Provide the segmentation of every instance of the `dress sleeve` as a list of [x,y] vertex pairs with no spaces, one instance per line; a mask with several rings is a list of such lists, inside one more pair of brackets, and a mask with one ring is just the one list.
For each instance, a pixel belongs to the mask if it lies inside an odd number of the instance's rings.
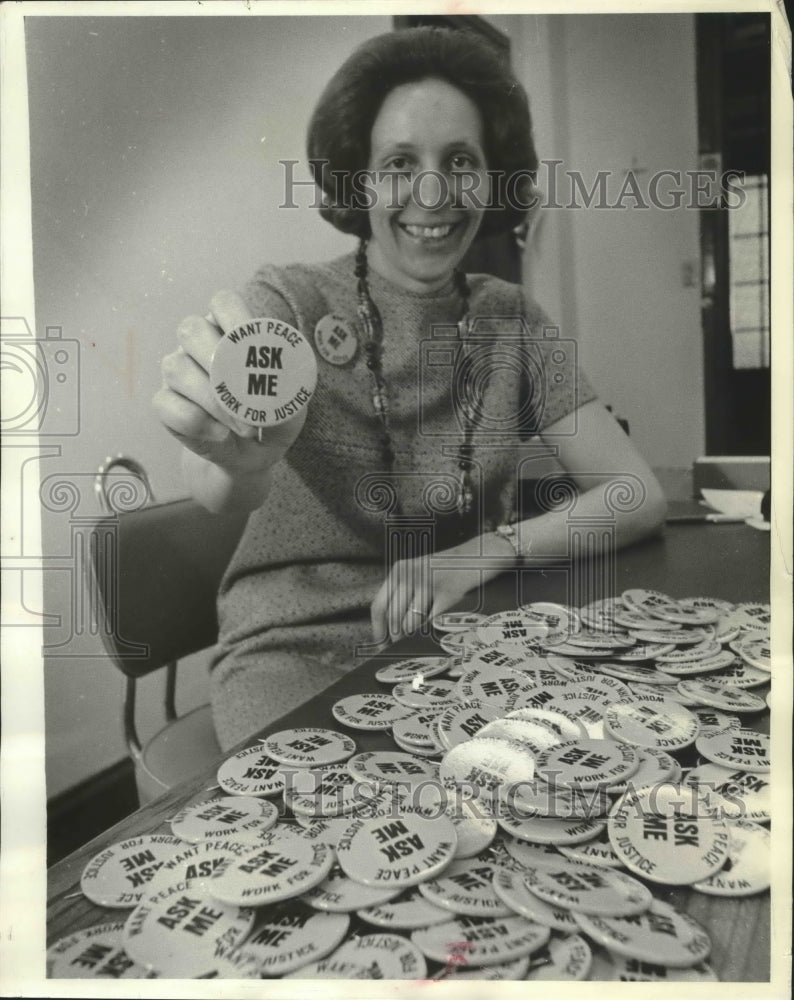
[[597,397],[582,368],[576,340],[565,337],[540,306],[519,289],[521,308],[528,330],[525,390],[533,404],[526,408],[527,418],[520,429],[523,438],[534,436]]
[[279,269],[269,264],[260,268],[244,287],[242,295],[254,317],[264,317],[278,319],[293,326],[297,326],[295,311],[288,298],[282,275]]

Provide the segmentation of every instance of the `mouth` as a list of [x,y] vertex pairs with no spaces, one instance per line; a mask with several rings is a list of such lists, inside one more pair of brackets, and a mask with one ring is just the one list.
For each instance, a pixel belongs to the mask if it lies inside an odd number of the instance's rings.
[[460,227],[463,223],[458,222],[430,226],[424,225],[398,223],[399,228],[412,239],[428,245],[439,245],[448,240]]

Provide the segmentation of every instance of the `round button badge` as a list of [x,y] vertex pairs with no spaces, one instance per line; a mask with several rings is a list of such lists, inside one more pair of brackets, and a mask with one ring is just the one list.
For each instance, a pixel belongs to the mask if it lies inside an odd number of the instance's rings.
[[415,680],[398,682],[392,690],[393,697],[401,704],[413,709],[426,709],[447,704],[452,700],[456,685],[454,680],[432,680],[425,682]]
[[[506,665],[485,667],[481,664],[471,667],[457,682],[454,694],[460,702],[479,702],[501,710],[506,708],[520,692],[532,690],[532,681],[520,671]],[[482,659],[482,653],[472,658],[471,664]]]
[[335,719],[350,728],[365,731],[377,731],[391,728],[395,722],[402,718],[406,718],[413,714],[413,709],[399,703],[391,694],[375,693],[349,695],[337,701],[332,707],[332,713]]
[[691,919],[679,913],[665,901],[654,898],[646,912],[632,917],[609,917],[575,913],[575,921],[595,941],[612,952],[625,957],[676,968],[688,968],[696,965],[708,957],[711,949],[711,942],[704,930]]
[[311,910],[297,902],[291,901],[271,910],[264,922],[258,922],[256,929],[243,944],[230,948],[221,946],[218,950],[218,957],[215,970],[219,978],[269,978],[283,975],[313,961],[321,960],[341,944],[348,930],[351,918],[341,913],[322,913]]
[[693,888],[698,891],[710,895],[742,897],[758,893],[769,888],[771,876],[770,852],[771,836],[768,829],[745,819],[740,819],[730,825],[730,847],[728,861],[722,869],[703,881],[694,883]]
[[225,796],[194,804],[179,811],[170,821],[172,832],[180,839],[194,843],[203,840],[218,838],[232,839],[251,829],[268,829],[274,825],[278,817],[278,809],[273,803],[252,797],[234,796]]
[[423,681],[439,675],[445,673],[451,662],[449,657],[432,656],[405,660],[389,664],[379,668],[375,673],[375,679],[382,683],[395,684],[404,681],[413,681],[416,677]]
[[475,629],[486,620],[486,615],[470,612],[443,612],[432,619],[432,627],[440,632],[450,633],[467,631],[471,629]]
[[516,914],[566,934],[576,933],[578,927],[569,910],[561,907],[553,906],[536,895],[528,887],[524,878],[525,872],[516,868],[512,869],[498,866],[493,878],[493,887],[497,896]]
[[713,679],[698,678],[694,679],[683,680],[678,683],[678,688],[681,693],[696,700],[705,705],[730,712],[742,712],[754,713],[762,710],[766,707],[763,699],[749,691],[732,686]]
[[429,959],[457,967],[494,965],[517,959],[535,952],[547,942],[551,933],[550,928],[531,922],[520,916],[498,917],[481,917],[459,916],[453,920],[424,929],[413,932],[411,939]]
[[598,867],[613,868],[622,868],[622,861],[615,853],[609,840],[606,828],[601,834],[589,841],[574,845],[560,845],[559,849],[562,855],[572,861],[590,864]]
[[543,865],[528,869],[524,874],[525,886],[541,899],[553,906],[568,908],[579,913],[607,916],[632,916],[647,911],[653,897],[649,889],[639,881],[623,872],[589,864],[562,859],[556,866]]
[[413,755],[395,751],[374,751],[356,754],[348,762],[347,767],[356,780],[373,782],[374,786],[400,784],[412,787],[432,780],[436,777],[436,768],[426,761]]
[[629,791],[615,803],[608,817],[609,838],[616,853],[627,868],[653,882],[674,885],[685,885],[704,879],[721,868],[728,858],[729,835],[724,821],[715,814],[713,801],[706,791],[688,785],[662,784],[652,787]]
[[574,818],[566,819],[550,817],[537,817],[521,818],[506,812],[498,816],[498,825],[506,832],[517,838],[537,844],[550,845],[575,844],[593,839],[606,828],[606,821],[583,818]]
[[447,922],[450,918],[449,911],[430,903],[416,888],[404,892],[400,891],[399,897],[383,904],[365,907],[357,911],[357,915],[363,920],[377,927],[401,930],[412,930],[428,927],[434,924]]
[[490,722],[500,718],[500,712],[497,708],[477,702],[461,702],[450,706],[442,711],[438,719],[438,733],[440,741],[445,748],[450,750],[457,746],[470,740]]
[[467,969],[459,964],[448,964],[438,973],[433,977],[433,981],[451,982],[468,981],[482,982],[487,981],[523,981],[526,977],[530,964],[529,955],[510,962],[500,963],[479,968],[475,967]]
[[664,750],[646,747],[636,747],[639,760],[639,767],[630,777],[627,782],[620,782],[609,787],[610,793],[621,793],[631,787],[636,789],[645,786],[652,786],[665,781],[674,780],[679,772],[678,762]]
[[210,365],[210,381],[216,401],[222,410],[244,424],[261,428],[279,425],[299,414],[308,404],[316,388],[317,368],[314,352],[299,330],[275,318],[254,318],[227,332],[217,344]]
[[437,741],[435,733],[435,723],[439,716],[439,710],[433,709],[427,712],[417,711],[411,715],[396,721],[392,727],[392,734],[395,741],[420,750],[430,750],[443,752],[443,745]]
[[750,772],[766,772],[770,770],[770,736],[750,730],[742,728],[725,731],[708,730],[697,739],[696,746],[699,752],[713,763]]
[[558,742],[566,742],[572,739],[579,739],[586,736],[586,730],[583,725],[560,712],[545,708],[524,707],[511,710],[505,718],[523,720],[543,725],[558,738]]
[[532,646],[538,640],[545,639],[551,631],[545,616],[535,614],[522,609],[500,612],[489,617],[477,627],[476,634],[481,641],[489,645],[498,643],[502,651],[512,650],[519,651],[526,648],[528,642]]
[[621,663],[633,663],[656,659],[662,655],[673,651],[675,647],[672,643],[646,642],[639,641],[632,648],[613,655],[615,659]]
[[124,841],[109,847],[92,858],[83,870],[80,883],[81,890],[88,899],[101,906],[123,908],[136,906],[146,895],[149,883],[164,864],[185,846],[185,842],[173,836],[161,835],[148,835]]
[[723,729],[737,729],[742,727],[741,721],[738,716],[727,714],[716,709],[705,706],[698,705],[692,709],[693,713],[699,720],[701,729],[701,733],[710,728]]
[[[102,924],[79,931],[60,939],[47,950],[46,959],[47,978],[58,979],[85,978],[100,978],[123,979],[146,977],[146,970],[132,960],[123,947],[122,940],[123,922]],[[449,912],[443,911],[443,920],[449,919]]]
[[497,832],[496,819],[478,802],[471,800],[456,788],[444,788],[435,783],[430,783],[418,790],[418,800],[415,804],[420,813],[431,818],[442,814],[451,820],[455,828],[457,839],[455,858],[470,858],[484,851],[493,841]]
[[741,603],[725,616],[732,624],[737,625],[742,629],[751,632],[768,632],[771,622],[771,609],[769,604]]
[[478,738],[493,737],[519,743],[534,755],[559,743],[561,739],[546,727],[536,722],[512,718],[504,718],[491,721],[478,733]]
[[400,980],[425,979],[427,975],[427,966],[423,955],[417,946],[401,935],[385,933],[375,933],[352,938],[345,942],[333,955],[336,960],[369,970],[368,979]]
[[644,982],[657,983],[701,982],[715,983],[720,981],[711,967],[704,962],[687,968],[676,968],[663,965],[658,962],[648,961],[623,956],[599,948],[591,967],[590,979],[594,981]]
[[769,638],[765,635],[760,635],[756,632],[749,632],[733,642],[730,647],[750,666],[767,674],[771,673],[771,651]]
[[658,685],[669,685],[677,683],[677,677],[653,666],[640,663],[617,663],[611,662],[600,666],[601,671],[605,674],[631,683],[644,683]]
[[143,900],[130,915],[125,925],[124,946],[133,959],[162,978],[197,978],[214,973],[218,945],[232,946],[242,941],[251,929],[255,916],[253,909],[227,905],[210,896],[206,889],[189,880],[176,882]]
[[460,915],[485,916],[511,916],[514,911],[503,903],[494,891],[493,880],[498,868],[487,856],[481,855],[473,859],[469,858],[455,860],[438,876],[422,883],[419,887],[420,893],[433,904]]
[[766,669],[759,669],[739,657],[734,657],[732,661],[717,673],[712,675],[712,679],[740,688],[752,688],[761,686],[770,682],[770,671]]
[[374,788],[366,790],[346,766],[330,765],[321,769],[300,769],[290,774],[284,796],[286,805],[296,814],[302,814],[309,817],[329,817],[343,815],[364,806],[371,800]]
[[661,700],[621,702],[610,705],[604,715],[605,731],[617,741],[639,747],[670,751],[679,750],[694,743],[700,729],[698,718],[684,706],[670,699]]
[[[506,867],[513,867],[513,862],[517,863],[522,869],[544,864],[557,864],[562,856],[557,848],[551,843],[535,843],[509,835],[500,838],[492,848],[496,861]],[[504,849],[504,857],[500,858],[494,850],[497,846]]]
[[465,743],[458,744],[443,757],[440,766],[440,777],[444,784],[465,785],[473,789],[478,797],[486,802],[496,802],[502,785],[532,780],[534,776],[534,756],[523,746],[514,742],[492,737],[478,737]]
[[296,831],[288,836],[275,830],[262,835],[261,841],[245,855],[214,874],[207,885],[213,898],[229,904],[260,906],[296,896],[321,882],[330,871],[333,861],[333,851],[326,842],[318,838],[311,840]]
[[367,886],[350,878],[342,870],[339,866],[335,865],[327,877],[316,886],[304,893],[301,898],[311,907],[318,910],[337,913],[348,913],[361,909],[385,904],[393,899],[403,890],[398,886],[381,887],[377,886]]
[[542,752],[537,759],[537,776],[555,787],[588,788],[606,786],[625,780],[637,771],[639,764],[638,753],[628,744],[605,739],[585,739],[562,743]]
[[552,936],[546,945],[531,956],[528,973],[525,977],[527,981],[582,981],[587,979],[592,965],[592,951],[582,935],[572,934],[564,937]]
[[350,737],[332,730],[313,727],[306,727],[280,731],[262,740],[263,750],[278,762],[296,767],[313,767],[338,763],[345,760],[356,752],[356,744]]
[[286,771],[290,770],[266,754],[259,743],[241,751],[224,761],[217,773],[217,782],[221,789],[233,795],[260,796],[271,796],[280,794],[284,791]]
[[724,650],[720,648],[715,654],[690,660],[679,660],[673,661],[669,659],[670,654],[664,659],[660,657],[659,661],[665,673],[670,674],[675,678],[708,674],[728,667],[734,662],[735,658],[729,650]]
[[411,886],[430,878],[444,869],[453,860],[456,844],[456,835],[453,823],[444,815],[429,818],[407,807],[398,808],[389,815],[354,820],[337,843],[337,855],[340,867],[350,878],[371,886]]
[[314,333],[315,345],[320,356],[330,364],[340,367],[347,365],[355,359],[358,348],[358,340],[353,323],[341,315],[332,313],[324,316],[317,322]]
[[749,772],[709,762],[692,769],[687,775],[686,783],[701,784],[714,793],[718,804],[725,817],[731,819],[742,818],[755,822],[768,822],[771,818],[771,785],[768,774],[756,772]]

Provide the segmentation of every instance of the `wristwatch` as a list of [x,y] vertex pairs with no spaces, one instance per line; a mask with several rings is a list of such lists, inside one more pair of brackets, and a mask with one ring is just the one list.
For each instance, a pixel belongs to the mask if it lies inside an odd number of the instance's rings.
[[504,523],[499,525],[495,528],[495,532],[507,540],[512,546],[518,560],[522,560],[522,553],[519,547],[517,533],[514,524],[508,523]]

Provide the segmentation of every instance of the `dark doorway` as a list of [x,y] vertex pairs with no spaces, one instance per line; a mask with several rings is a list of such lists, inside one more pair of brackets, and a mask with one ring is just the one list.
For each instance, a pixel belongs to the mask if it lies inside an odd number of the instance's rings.
[[697,14],[697,54],[700,168],[722,174],[734,170],[743,175],[732,198],[722,198],[721,206],[701,211],[702,279],[706,424],[706,452],[711,455],[769,455],[771,442],[769,290],[770,98],[770,15],[762,13]]

